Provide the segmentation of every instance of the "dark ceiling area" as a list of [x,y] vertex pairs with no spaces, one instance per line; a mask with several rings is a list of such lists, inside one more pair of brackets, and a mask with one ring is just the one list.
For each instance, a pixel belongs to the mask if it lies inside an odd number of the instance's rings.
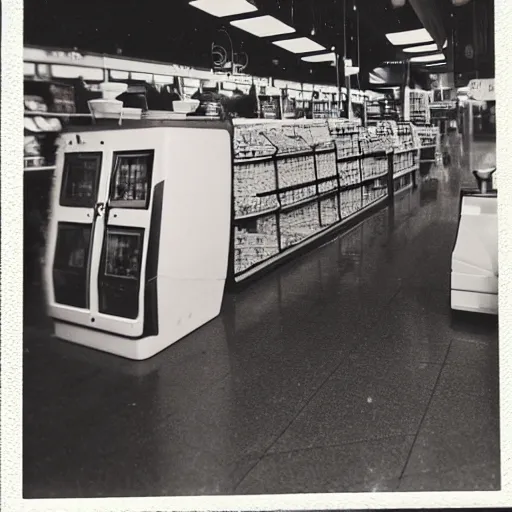
[[[121,53],[126,56],[208,68],[212,67],[211,46],[213,42],[228,48],[230,44],[227,35],[218,29],[226,28],[232,40],[234,53],[247,53],[249,62],[246,72],[259,76],[270,76],[290,80],[331,83],[336,81],[335,69],[330,64],[315,64],[302,62],[300,58],[264,40],[231,26],[228,20],[212,16],[190,6],[187,0],[90,0],[86,2],[63,0],[25,0],[25,43],[31,45],[70,48],[86,51],[112,54]],[[395,60],[401,57],[386,38],[385,33],[421,28],[422,24],[408,3],[399,8],[393,8],[391,0],[346,0],[344,9],[344,0],[255,0],[261,14],[270,14],[297,29],[297,34],[310,37],[328,49],[334,46],[343,54],[343,40],[347,41],[346,53],[360,68],[359,78],[363,83],[371,70],[383,62]]]

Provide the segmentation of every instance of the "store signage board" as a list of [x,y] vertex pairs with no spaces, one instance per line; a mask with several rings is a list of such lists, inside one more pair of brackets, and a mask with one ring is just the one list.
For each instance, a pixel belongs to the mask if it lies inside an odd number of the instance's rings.
[[475,79],[470,81],[468,88],[468,98],[478,101],[495,101],[495,79]]

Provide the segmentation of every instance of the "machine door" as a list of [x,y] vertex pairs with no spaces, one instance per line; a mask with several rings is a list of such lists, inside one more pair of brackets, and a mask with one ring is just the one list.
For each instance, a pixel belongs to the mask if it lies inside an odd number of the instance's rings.
[[154,151],[93,152],[65,153],[60,196],[54,209],[53,229],[54,237],[50,242],[54,247],[52,271],[53,291],[50,297],[51,315],[61,320],[83,325],[93,329],[129,337],[138,337],[143,333],[145,267],[150,219],[151,183],[153,169]]
[[113,152],[111,170],[104,205],[100,205],[102,221],[97,224],[95,236],[94,283],[91,283],[94,309],[98,312],[96,327],[104,330],[131,337],[141,336],[143,331],[145,267],[146,262],[150,223],[151,187],[154,155],[152,151]]
[[70,322],[89,323],[90,295],[90,279],[92,246],[103,156],[102,152],[83,152],[79,153],[65,153],[60,185],[55,188],[53,213],[51,223],[49,246],[55,250],[49,258],[53,261],[51,275],[48,276],[51,283],[50,303],[53,315]]

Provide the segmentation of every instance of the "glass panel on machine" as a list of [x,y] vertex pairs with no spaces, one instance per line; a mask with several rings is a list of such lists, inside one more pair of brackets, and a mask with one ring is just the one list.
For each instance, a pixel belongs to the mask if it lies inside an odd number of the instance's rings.
[[101,163],[102,153],[67,153],[65,157],[63,180],[60,201],[60,206],[93,208],[96,202]]
[[99,311],[109,315],[133,319],[137,318],[139,311],[139,295],[143,240],[143,230],[130,228],[107,228],[100,270],[99,283]]
[[56,248],[53,269],[53,281],[56,303],[82,308],[88,308],[88,277],[90,253],[91,225],[64,223],[59,223],[58,227]]
[[153,152],[140,152],[128,154],[115,154],[114,159],[115,165],[110,196],[110,203],[111,207],[130,208],[147,208],[149,203],[149,192],[150,188],[153,156]]

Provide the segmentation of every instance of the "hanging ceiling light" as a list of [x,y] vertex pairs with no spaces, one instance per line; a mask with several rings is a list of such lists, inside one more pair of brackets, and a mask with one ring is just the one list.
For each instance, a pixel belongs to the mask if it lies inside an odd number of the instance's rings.
[[195,0],[190,2],[190,5],[216,17],[222,17],[231,16],[258,11],[252,0]]
[[469,3],[470,0],[452,0],[452,4],[455,6],[461,6],[466,4]]
[[269,37],[292,33],[296,32],[294,28],[269,15],[265,15],[257,17],[232,21],[231,25],[259,37]]
[[445,61],[445,57],[443,53],[438,53],[438,54],[419,56],[411,58],[410,61],[416,63],[423,63],[432,62]]
[[409,53],[426,53],[436,51],[438,50],[437,44],[433,43],[432,44],[428,44],[424,45],[409,47],[403,49],[404,52]]
[[297,38],[273,42],[273,44],[280,47],[293,53],[307,53],[326,50],[326,48],[322,46],[308,38],[304,37],[299,37],[301,38]]
[[321,62],[335,62],[336,58],[336,57],[335,53],[331,52],[332,53],[327,53],[318,55],[308,56],[303,56],[302,59],[303,61],[308,62],[318,63]]
[[394,45],[397,46],[411,45],[416,44],[433,42],[433,39],[426,29],[422,28],[423,29],[418,29],[400,32],[390,33],[386,34],[387,39]]
[[406,1],[407,0],[391,0],[392,6],[395,8],[403,7],[405,5]]

